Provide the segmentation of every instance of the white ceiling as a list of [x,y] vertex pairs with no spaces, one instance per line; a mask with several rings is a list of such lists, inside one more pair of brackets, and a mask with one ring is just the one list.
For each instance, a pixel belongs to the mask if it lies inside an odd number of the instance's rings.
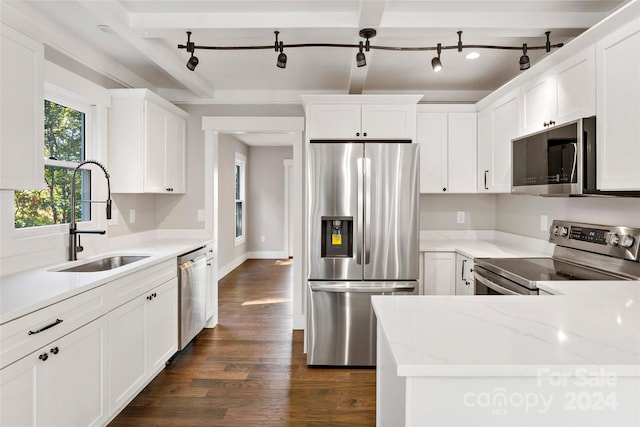
[[[300,103],[300,93],[384,93],[389,91],[424,94],[427,101],[476,101],[520,73],[517,63],[522,51],[479,50],[480,58],[468,61],[463,54],[451,49],[442,53],[443,71],[435,74],[429,65],[434,52],[400,52],[373,50],[367,53],[367,67],[355,67],[356,49],[318,48],[286,48],[291,43],[358,43],[360,28],[374,27],[379,34],[371,40],[372,45],[415,46],[456,45],[458,30],[462,30],[464,44],[544,45],[544,31],[551,31],[551,43],[566,42],[605,17],[624,2],[611,0],[509,1],[461,0],[379,0],[312,1],[308,0],[269,1],[265,0],[196,1],[2,0],[4,4],[28,17],[41,27],[50,59],[65,56],[79,67],[87,67],[86,73],[101,74],[115,86],[149,87],[172,101],[202,103]],[[277,54],[273,49],[246,51],[195,51],[201,62],[193,73],[185,67],[189,54],[176,48],[178,44],[186,44],[186,30],[193,31],[192,40],[198,45],[274,45],[273,30],[279,30],[288,58],[286,70],[275,67]],[[541,50],[528,52],[533,64],[546,54]],[[97,26],[109,26],[106,32]]]

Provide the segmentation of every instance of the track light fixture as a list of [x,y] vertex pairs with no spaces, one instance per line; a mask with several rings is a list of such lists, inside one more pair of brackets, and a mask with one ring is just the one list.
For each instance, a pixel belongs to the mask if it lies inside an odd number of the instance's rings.
[[195,47],[194,43],[190,41],[191,31],[187,31],[187,38],[188,36],[186,48],[187,52],[191,53],[191,55],[188,61],[187,62],[186,66],[189,70],[194,71],[199,62],[198,58],[194,56]]
[[437,57],[434,57],[431,61],[432,68],[434,72],[438,72],[442,70],[443,67],[440,58],[442,48],[440,43],[438,43],[437,46]]
[[279,31],[274,31],[275,37],[275,50],[276,52],[280,52],[277,58],[277,62],[276,64],[278,68],[286,68],[287,59],[287,55],[283,52],[283,43],[282,41],[278,42],[278,37]]
[[519,66],[520,70],[525,70],[530,68],[530,60],[527,54],[527,45],[528,44],[524,43],[522,49],[524,54],[520,57],[519,62]]
[[[378,46],[370,45],[369,39],[376,36],[376,29],[366,28],[359,31],[359,36],[367,40],[355,44],[313,43],[288,44],[286,48],[320,47],[343,48],[357,48],[356,63],[358,67],[366,66],[366,58],[364,52],[368,52],[372,49],[395,51],[437,51],[437,56],[432,59],[432,67],[434,71],[442,70],[441,54],[442,50],[451,50],[456,49],[459,53],[464,49],[487,49],[510,50],[522,50],[523,54],[519,61],[520,70],[527,70],[530,66],[530,61],[527,55],[528,50],[544,50],[549,53],[553,48],[563,47],[563,43],[551,44],[550,39],[550,31],[545,32],[546,38],[545,46],[529,46],[525,43],[522,47],[516,46],[486,45],[464,45],[461,38],[463,31],[457,31],[458,41],[456,45],[444,46],[439,42],[436,46],[410,47]],[[284,52],[284,43],[278,40],[279,31],[274,31],[275,37],[275,45],[227,46],[203,46],[195,45],[190,39],[191,31],[187,31],[187,45],[179,44],[178,48],[187,50],[191,55],[187,63],[187,68],[193,72],[200,61],[194,55],[195,49],[212,50],[258,50],[275,48],[275,52],[279,52],[276,64],[278,68],[286,68],[287,56]]]

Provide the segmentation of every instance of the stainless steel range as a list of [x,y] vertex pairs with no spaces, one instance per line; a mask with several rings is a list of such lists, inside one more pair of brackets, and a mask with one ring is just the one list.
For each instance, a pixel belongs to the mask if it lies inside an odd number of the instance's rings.
[[640,280],[640,228],[634,228],[570,222],[555,220],[550,229],[549,241],[556,244],[552,257],[516,258],[475,258],[475,295],[537,295],[539,291],[536,283],[540,281],[584,280]]

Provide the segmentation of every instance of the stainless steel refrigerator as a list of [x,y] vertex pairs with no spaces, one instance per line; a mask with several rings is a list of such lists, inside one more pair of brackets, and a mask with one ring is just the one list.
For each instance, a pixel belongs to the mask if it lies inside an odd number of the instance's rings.
[[334,142],[330,141],[311,141],[308,152],[307,182],[308,186],[308,301],[307,324],[307,364],[317,366],[374,366],[376,361],[376,321],[370,301],[372,295],[418,294],[419,207],[419,164],[418,145],[403,141]]

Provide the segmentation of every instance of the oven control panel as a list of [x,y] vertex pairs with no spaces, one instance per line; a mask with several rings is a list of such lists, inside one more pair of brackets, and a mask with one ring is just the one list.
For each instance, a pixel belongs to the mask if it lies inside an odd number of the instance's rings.
[[549,241],[559,246],[587,251],[600,254],[636,261],[640,260],[640,229],[621,226],[608,226],[595,224],[575,223],[567,221],[554,220],[550,229],[550,234]]

